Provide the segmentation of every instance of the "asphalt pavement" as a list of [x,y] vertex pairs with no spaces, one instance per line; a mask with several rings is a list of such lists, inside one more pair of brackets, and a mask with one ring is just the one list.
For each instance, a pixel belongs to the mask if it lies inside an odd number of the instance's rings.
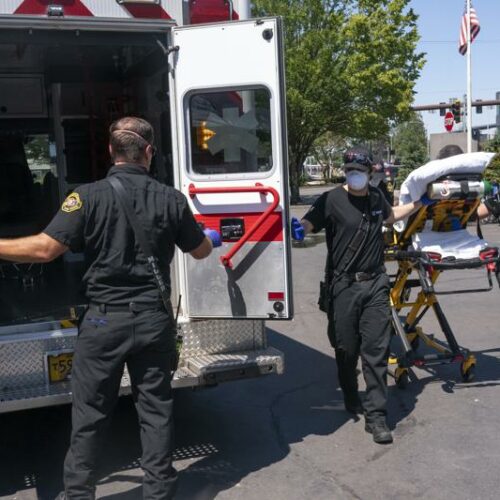
[[[476,380],[467,384],[462,382],[457,364],[412,370],[410,385],[404,390],[398,389],[390,378],[389,420],[396,441],[391,445],[376,445],[365,431],[363,419],[356,420],[344,411],[341,393],[337,386],[336,365],[326,335],[326,318],[317,308],[318,283],[323,271],[325,255],[324,235],[312,235],[293,248],[293,267],[295,318],[293,322],[268,322],[269,344],[285,352],[286,374],[224,384],[212,389],[178,392],[176,404],[176,467],[180,470],[179,500],[203,500],[215,498],[225,500],[315,500],[428,498],[434,500],[499,499],[500,425],[500,293],[497,286],[490,293],[443,296],[440,301],[460,344],[471,349],[477,357]],[[0,416],[0,499],[51,499],[61,487],[61,468],[69,437],[69,410],[67,406]],[[98,498],[128,500],[141,498],[140,450],[136,418],[131,400],[123,397],[115,413],[109,438],[104,448]],[[443,275],[437,284],[442,289],[457,290],[462,287],[484,285],[485,275],[478,271],[456,271]],[[304,189],[306,204],[292,207],[293,215],[301,216],[323,187]],[[485,238],[500,245],[500,228],[496,225],[483,226]],[[437,333],[437,321],[424,320],[426,331]]]

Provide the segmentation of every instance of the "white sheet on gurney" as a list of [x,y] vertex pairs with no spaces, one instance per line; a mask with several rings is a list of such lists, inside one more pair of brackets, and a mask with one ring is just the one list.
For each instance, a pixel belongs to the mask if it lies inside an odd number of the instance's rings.
[[[401,185],[399,197],[399,204],[403,205],[420,199],[422,195],[426,192],[428,184],[441,177],[447,175],[459,173],[467,173],[474,174],[483,173],[486,168],[496,153],[478,152],[457,155],[440,160],[433,160],[418,168],[412,171]],[[395,231],[402,232],[406,226],[406,220],[402,220],[394,224]]]
[[468,259],[477,258],[481,250],[489,246],[487,242],[469,233],[466,229],[454,231],[446,232],[425,231],[420,233],[416,233],[412,236],[414,249],[419,251],[440,253],[443,258],[452,256],[458,259]]
[[486,168],[496,153],[479,152],[456,155],[442,160],[434,160],[412,171],[401,185],[400,191],[399,204],[405,204],[414,201],[419,200],[426,191],[428,184],[443,176],[458,173],[467,173],[474,174],[483,173]]

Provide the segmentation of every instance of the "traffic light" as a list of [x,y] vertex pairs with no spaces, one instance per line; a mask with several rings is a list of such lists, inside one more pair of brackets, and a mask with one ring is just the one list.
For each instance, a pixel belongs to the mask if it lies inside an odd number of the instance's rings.
[[478,99],[476,102],[476,113],[478,114],[482,114],[483,109],[481,104],[481,100]]
[[216,133],[208,128],[206,121],[201,121],[200,126],[196,128],[197,143],[198,147],[202,150],[208,150],[209,146],[208,147],[208,142],[212,137],[216,135]]
[[460,123],[461,121],[461,103],[458,99],[452,103],[451,107],[451,111],[453,114],[455,123]]
[[445,102],[441,102],[440,104],[441,106],[439,110],[440,114],[440,116],[444,117],[446,113],[446,104]]

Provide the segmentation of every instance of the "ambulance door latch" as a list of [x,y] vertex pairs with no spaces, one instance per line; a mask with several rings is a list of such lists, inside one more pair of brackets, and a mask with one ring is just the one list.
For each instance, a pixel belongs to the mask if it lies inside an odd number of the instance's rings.
[[240,218],[225,218],[220,220],[220,230],[222,237],[223,241],[238,241],[244,235],[245,231],[245,226],[244,219]]

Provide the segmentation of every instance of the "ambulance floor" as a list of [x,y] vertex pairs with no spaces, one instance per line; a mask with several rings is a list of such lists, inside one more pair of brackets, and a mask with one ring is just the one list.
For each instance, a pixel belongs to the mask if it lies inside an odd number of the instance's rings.
[[40,319],[55,318],[64,316],[67,309],[72,306],[83,303],[84,299],[80,292],[82,271],[82,263],[64,263],[60,261],[54,263],[41,265],[21,265],[15,266],[11,264],[0,263],[0,326],[9,324],[35,321]]

